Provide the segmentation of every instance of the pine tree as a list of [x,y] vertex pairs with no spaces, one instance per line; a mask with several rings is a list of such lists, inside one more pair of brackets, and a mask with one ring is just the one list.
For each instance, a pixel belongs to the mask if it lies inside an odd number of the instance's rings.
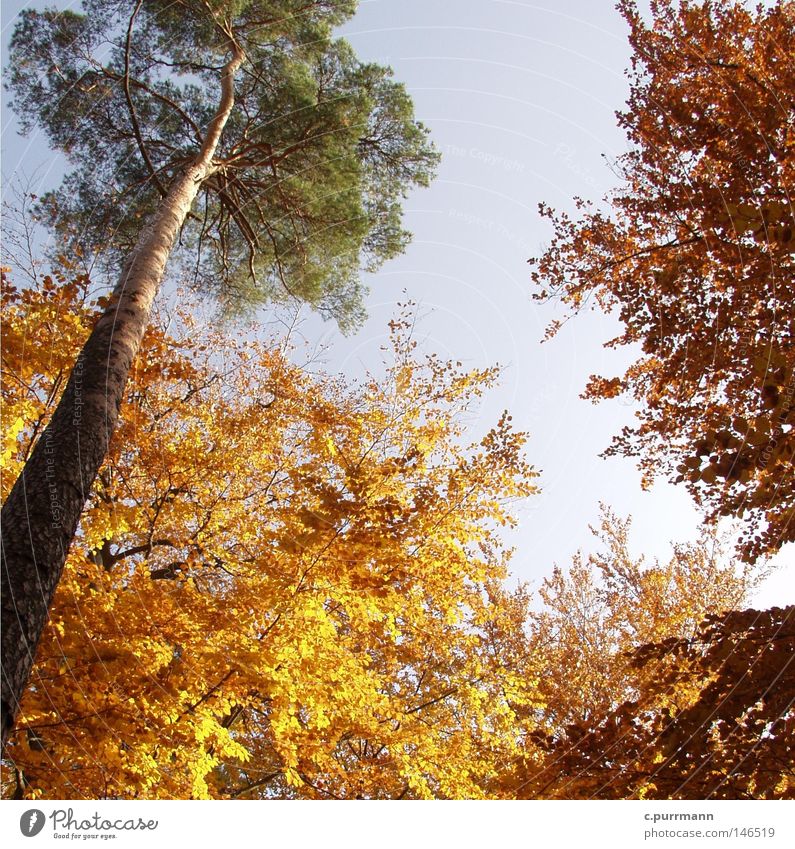
[[42,205],[66,243],[81,251],[102,247],[107,262],[120,262],[122,271],[110,302],[81,350],[57,408],[4,505],[2,515],[2,736],[7,738],[79,517],[115,429],[126,382],[171,254],[191,252],[198,280],[232,306],[288,296],[303,299],[349,328],[362,316],[360,269],[372,270],[404,247],[408,236],[401,226],[401,200],[410,185],[427,183],[437,160],[424,128],[413,119],[411,99],[385,68],[359,62],[346,42],[332,39],[332,30],[354,12],[356,3],[325,0],[136,0],[86,0],[81,15],[68,11],[23,12],[12,39],[9,83],[17,107],[75,164],[60,190],[47,196]]

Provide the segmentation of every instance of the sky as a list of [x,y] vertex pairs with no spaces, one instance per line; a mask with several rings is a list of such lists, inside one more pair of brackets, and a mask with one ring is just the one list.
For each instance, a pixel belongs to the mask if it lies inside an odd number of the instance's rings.
[[[593,551],[595,542],[587,527],[598,523],[600,501],[633,520],[632,549],[650,559],[669,556],[672,543],[695,538],[700,517],[686,490],[661,481],[645,493],[633,463],[623,458],[599,458],[612,436],[633,421],[633,407],[619,399],[595,405],[578,398],[590,374],[618,375],[633,358],[632,349],[606,350],[601,344],[619,333],[617,321],[596,311],[569,321],[553,340],[541,343],[546,325],[563,314],[562,305],[533,302],[528,258],[540,255],[552,231],[538,213],[538,202],[571,211],[573,196],[597,200],[618,182],[609,165],[627,148],[614,113],[623,107],[629,86],[623,72],[629,61],[626,27],[611,0],[547,0],[546,4],[509,0],[362,0],[358,13],[343,29],[362,59],[391,65],[414,99],[417,117],[427,125],[443,159],[433,186],[413,193],[406,204],[406,222],[415,236],[406,253],[369,278],[368,321],[357,333],[344,338],[333,325],[307,313],[300,330],[312,345],[322,347],[325,368],[355,377],[378,368],[396,302],[411,299],[419,305],[418,337],[426,349],[476,368],[502,364],[502,383],[485,398],[470,425],[473,437],[486,431],[507,408],[517,428],[528,432],[527,457],[539,471],[541,492],[516,508],[521,522],[508,540],[515,548],[512,575],[536,588],[555,562],[564,567],[577,550]],[[63,168],[42,137],[20,138],[4,100],[2,136],[4,182],[22,173],[33,178],[39,191],[55,186]],[[759,607],[795,603],[795,546],[790,545],[775,560],[779,567],[754,600]],[[2,39],[5,48],[17,11],[31,3],[3,2]]]

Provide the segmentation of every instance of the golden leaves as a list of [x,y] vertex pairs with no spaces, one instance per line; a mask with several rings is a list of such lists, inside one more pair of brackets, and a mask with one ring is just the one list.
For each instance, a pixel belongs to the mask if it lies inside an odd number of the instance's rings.
[[[456,418],[494,375],[419,356],[409,338],[410,323],[400,318],[393,327],[396,364],[383,379],[357,387],[297,369],[282,350],[249,334],[235,341],[185,315],[173,316],[173,336],[154,324],[147,332],[107,461],[99,474],[60,585],[10,755],[46,796],[205,798],[254,793],[294,796],[476,795],[494,765],[485,752],[515,752],[506,698],[520,702],[519,683],[487,654],[486,631],[509,597],[484,586],[504,574],[504,555],[493,525],[509,518],[508,502],[532,491],[533,472],[522,457],[522,444],[505,417],[481,445],[465,448]],[[79,285],[12,295],[11,339],[25,339],[24,373],[43,387],[55,386],[50,363],[69,360],[92,319]],[[5,374],[4,392],[14,424],[31,394],[14,388],[12,373]],[[22,458],[32,432],[17,428],[11,439],[11,461]],[[33,752],[23,741],[24,730],[41,727],[42,750]],[[31,319],[58,299],[52,327]]]

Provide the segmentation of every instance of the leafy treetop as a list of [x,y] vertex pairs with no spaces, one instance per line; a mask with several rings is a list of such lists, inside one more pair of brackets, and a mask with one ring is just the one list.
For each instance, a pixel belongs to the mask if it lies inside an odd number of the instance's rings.
[[[511,519],[511,502],[532,492],[535,474],[522,457],[522,439],[505,416],[480,442],[466,448],[460,418],[497,375],[493,370],[470,372],[415,350],[407,315],[392,323],[393,360],[383,378],[356,386],[298,369],[280,346],[249,339],[219,345],[221,333],[191,320],[188,300],[165,333],[166,314],[149,328],[130,382],[119,428],[92,490],[55,599],[17,725],[6,750],[25,795],[54,798],[467,797],[484,795],[496,757],[516,756],[515,707],[529,697],[523,674],[494,633],[513,634],[512,646],[520,640],[521,624],[501,587],[507,556],[498,530]],[[87,280],[67,274],[29,289],[4,288],[5,331],[3,485],[14,476],[53,410],[67,368],[96,315]]]
[[177,174],[197,157],[218,105],[219,74],[231,54],[245,57],[234,84],[234,102],[209,174],[181,234],[181,255],[199,285],[216,293],[229,308],[296,297],[350,328],[362,317],[360,270],[372,271],[403,249],[409,236],[401,225],[401,201],[412,185],[427,185],[438,160],[423,126],[414,120],[411,99],[387,68],[359,61],[346,41],[332,38],[332,29],[353,14],[357,3],[322,0],[175,0],[137,0],[85,0],[82,12],[24,10],[12,36],[8,85],[24,127],[42,126],[54,147],[64,152],[75,167],[60,189],[44,197],[43,207],[61,234],[81,249],[103,249],[105,259],[115,262],[135,245],[141,227]]
[[541,208],[553,221],[555,237],[532,271],[538,298],[559,295],[574,313],[588,304],[615,311],[625,331],[608,345],[638,345],[642,352],[622,377],[592,376],[584,397],[600,400],[627,392],[639,402],[638,425],[624,429],[606,453],[638,457],[647,482],[661,472],[686,485],[712,516],[730,515],[744,518],[743,556],[749,560],[774,551],[795,538],[795,287],[795,216],[791,202],[795,194],[795,15],[791,1],[749,10],[742,2],[652,2],[652,22],[647,24],[632,1],[619,6],[629,25],[633,59],[628,109],[618,115],[632,148],[616,162],[623,183],[607,200],[611,211],[598,211],[579,200],[579,219]]

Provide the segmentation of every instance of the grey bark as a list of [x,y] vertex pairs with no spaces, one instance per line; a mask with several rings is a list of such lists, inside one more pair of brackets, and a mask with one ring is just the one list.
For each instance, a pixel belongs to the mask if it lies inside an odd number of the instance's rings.
[[208,126],[201,150],[192,164],[174,180],[158,208],[141,232],[136,246],[126,260],[110,304],[98,320],[81,351],[50,422],[42,434],[2,508],[1,590],[0,611],[2,618],[2,748],[10,735],[35,657],[36,650],[84,506],[107,451],[117,421],[130,368],[139,349],[154,300],[162,280],[168,256],[203,181],[213,173],[213,157],[234,104],[234,77],[245,56],[236,44],[231,44],[232,56],[221,73],[221,96],[218,110]]

